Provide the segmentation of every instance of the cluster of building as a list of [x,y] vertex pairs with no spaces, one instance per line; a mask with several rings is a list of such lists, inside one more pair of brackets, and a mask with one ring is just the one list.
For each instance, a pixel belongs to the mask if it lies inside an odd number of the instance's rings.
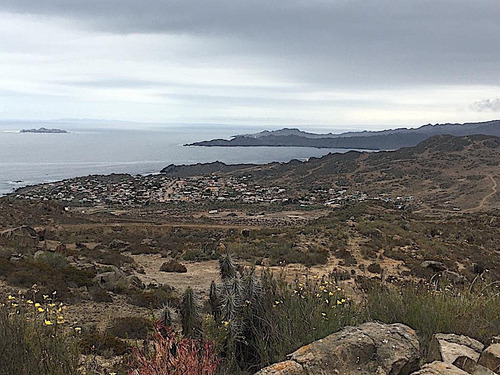
[[246,203],[259,202],[270,203],[287,201],[286,189],[278,187],[264,187],[249,183],[249,178],[245,176],[236,178],[219,178],[214,176],[202,177],[180,178],[160,175],[136,176],[127,175],[91,176],[76,178],[24,188],[15,193],[18,198],[33,200],[56,200],[70,204],[89,206],[106,205],[137,206],[168,202],[197,202],[202,200],[219,201],[236,201]]
[[16,193],[18,198],[33,200],[56,200],[70,205],[89,206],[143,206],[160,203],[179,202],[226,201],[244,203],[296,203],[304,206],[319,205],[330,207],[336,207],[348,202],[358,202],[370,199],[382,200],[386,202],[393,201],[401,206],[411,200],[413,197],[398,197],[397,199],[381,196],[370,198],[365,193],[358,191],[350,192],[345,189],[313,189],[300,197],[279,186],[264,187],[252,182],[250,176],[232,177],[221,177],[213,176],[182,178],[167,176],[162,174],[142,176],[134,176],[126,174],[114,174],[105,176],[99,175],[75,178],[21,189]]

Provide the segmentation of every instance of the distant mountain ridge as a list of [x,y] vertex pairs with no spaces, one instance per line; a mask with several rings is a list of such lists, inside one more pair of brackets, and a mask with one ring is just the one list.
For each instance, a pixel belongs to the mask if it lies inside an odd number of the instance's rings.
[[375,131],[350,132],[339,134],[317,134],[302,131],[296,128],[285,128],[274,131],[265,131],[253,134],[236,135],[231,140],[217,139],[192,143],[186,146],[223,147],[254,147],[258,146],[279,147],[304,147],[327,148],[369,149],[378,150],[388,150],[414,146],[435,135],[451,135],[455,136],[484,135],[500,136],[500,119],[486,122],[457,124],[429,124],[413,129],[403,128]]

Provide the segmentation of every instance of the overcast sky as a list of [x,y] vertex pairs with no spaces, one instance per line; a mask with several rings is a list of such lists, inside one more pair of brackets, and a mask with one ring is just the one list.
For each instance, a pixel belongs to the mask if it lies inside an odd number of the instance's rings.
[[0,119],[96,118],[171,123],[208,123],[274,125],[375,128],[443,122],[481,121],[500,118],[500,4],[498,0],[261,0],[0,0]]

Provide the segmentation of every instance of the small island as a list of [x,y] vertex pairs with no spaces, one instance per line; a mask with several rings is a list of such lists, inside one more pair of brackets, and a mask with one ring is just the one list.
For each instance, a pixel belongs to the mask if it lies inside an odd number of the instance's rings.
[[53,134],[68,133],[68,131],[61,129],[50,129],[42,127],[38,129],[23,129],[19,132],[22,133],[42,133],[47,134],[45,133]]

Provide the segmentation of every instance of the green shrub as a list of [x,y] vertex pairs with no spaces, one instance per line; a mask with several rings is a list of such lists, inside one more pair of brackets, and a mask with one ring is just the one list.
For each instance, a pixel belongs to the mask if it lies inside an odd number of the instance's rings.
[[123,355],[129,351],[129,347],[126,342],[114,336],[108,332],[101,332],[94,328],[82,331],[80,339],[78,343],[81,352],[87,355],[91,354],[98,355]]
[[108,303],[113,302],[113,299],[109,293],[105,290],[97,286],[92,286],[94,287],[89,288],[89,291],[93,301],[98,302],[103,302]]
[[129,298],[129,302],[134,305],[141,307],[152,308],[156,309],[161,308],[166,305],[173,306],[179,306],[179,298],[176,292],[171,287],[167,286],[161,286],[163,287],[144,290],[136,289],[132,289],[128,291]]
[[50,252],[45,252],[36,258],[36,262],[40,264],[43,263],[54,269],[62,269],[66,267],[68,267],[68,263],[66,259],[62,254]]
[[69,288],[74,288],[93,285],[92,279],[94,275],[93,271],[79,269],[69,265],[64,265],[57,257],[49,257],[50,261],[36,261],[32,259],[24,259],[19,261],[7,271],[7,282],[12,285],[29,288],[36,283],[43,294],[50,294],[56,290],[59,298],[63,300],[70,300],[73,296]]
[[135,316],[131,316],[129,317],[122,317],[114,318],[106,329],[106,332],[120,338],[125,339],[143,339],[147,338],[148,332],[152,328],[152,324],[151,320],[143,317]]

